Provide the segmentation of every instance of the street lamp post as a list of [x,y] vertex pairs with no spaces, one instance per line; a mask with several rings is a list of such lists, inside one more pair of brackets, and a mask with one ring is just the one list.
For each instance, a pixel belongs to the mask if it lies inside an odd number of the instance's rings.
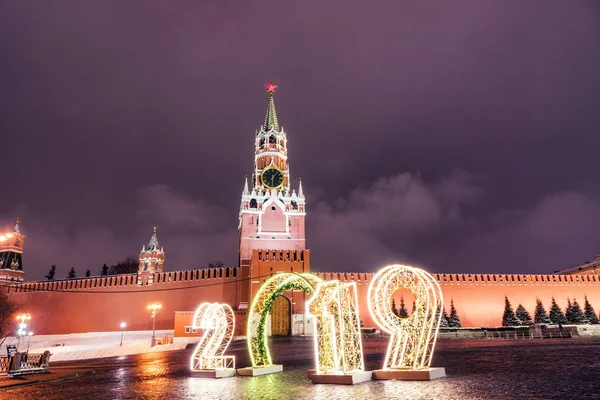
[[17,315],[16,319],[21,321],[19,325],[19,329],[17,331],[18,342],[17,345],[17,353],[20,343],[20,337],[26,335],[26,330],[27,324],[24,322],[31,319],[31,317],[29,313],[24,313],[26,314],[21,314]]
[[123,344],[123,340],[124,328],[126,327],[126,323],[125,322],[121,322],[120,326],[121,328],[121,337],[120,346],[124,345]]
[[151,315],[153,323],[153,332],[151,342],[151,347],[154,347],[156,343],[155,332],[155,320],[156,314],[158,309],[161,309],[162,305],[158,302],[156,302],[156,303],[148,305],[147,308],[152,311],[152,315]]
[[33,334],[34,333],[30,331],[28,334],[29,338],[28,340],[27,353],[28,354],[30,346],[31,338]]

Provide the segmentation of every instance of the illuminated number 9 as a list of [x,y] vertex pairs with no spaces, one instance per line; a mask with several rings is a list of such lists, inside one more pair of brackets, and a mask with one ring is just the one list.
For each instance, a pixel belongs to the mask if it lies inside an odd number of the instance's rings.
[[232,338],[234,329],[234,315],[230,306],[226,304],[214,303],[203,303],[197,309],[193,318],[193,329],[203,329],[204,333],[197,346],[191,358],[191,362],[190,367],[192,371],[221,369],[230,368],[235,368],[235,356],[223,356]]
[[364,365],[360,329],[360,323],[356,285],[354,282],[348,283],[341,283],[337,281],[328,281],[319,284],[315,293],[307,303],[307,314],[314,315],[316,368],[316,374],[347,374],[364,370]]
[[[420,269],[402,265],[390,265],[379,271],[373,278],[369,286],[368,295],[368,302],[370,311],[375,323],[384,331],[391,334],[383,370],[398,369],[418,369],[429,368],[441,318],[441,311],[443,307],[443,301],[440,288],[436,280],[428,273]],[[395,315],[391,306],[391,299],[394,292],[402,288],[409,290],[415,296],[415,309],[412,315],[407,318],[401,318]]]

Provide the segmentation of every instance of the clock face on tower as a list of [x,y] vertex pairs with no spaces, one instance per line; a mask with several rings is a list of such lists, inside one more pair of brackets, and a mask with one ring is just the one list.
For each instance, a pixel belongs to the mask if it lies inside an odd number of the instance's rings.
[[282,172],[278,168],[272,167],[264,170],[261,175],[261,181],[263,185],[268,188],[278,188],[282,186],[284,177]]

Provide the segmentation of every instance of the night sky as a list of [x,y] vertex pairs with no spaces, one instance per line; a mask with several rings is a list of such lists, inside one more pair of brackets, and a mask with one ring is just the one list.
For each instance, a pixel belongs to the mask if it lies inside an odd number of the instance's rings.
[[263,121],[268,99],[263,85],[271,80],[279,86],[275,99],[280,123],[288,134],[293,187],[301,175],[307,200],[307,243],[312,252],[313,271],[372,271],[389,262],[412,263],[433,272],[465,272],[548,273],[592,259],[600,250],[600,3],[596,1],[446,1],[424,2],[313,1],[232,2],[226,1],[4,1],[0,2],[0,128],[3,164],[0,221],[9,230],[18,216],[26,238],[24,260],[27,279],[41,279],[52,263],[58,265],[57,278],[64,278],[73,266],[81,277],[87,268],[98,275],[102,266],[139,253],[157,223],[166,254],[165,271],[199,268],[216,259],[236,266],[238,213],[244,173],[252,173],[254,134]]

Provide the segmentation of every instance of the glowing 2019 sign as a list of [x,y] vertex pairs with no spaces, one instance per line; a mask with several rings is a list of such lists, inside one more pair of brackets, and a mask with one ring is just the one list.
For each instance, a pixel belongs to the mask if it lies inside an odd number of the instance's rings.
[[232,339],[235,323],[233,311],[229,305],[217,303],[203,303],[197,309],[193,318],[193,329],[203,329],[204,333],[197,346],[190,360],[191,375],[205,377],[212,377],[216,378],[221,377],[231,376],[235,374],[235,357],[223,355]]
[[[375,378],[380,379],[411,379],[426,380],[433,379],[446,375],[443,368],[429,368],[439,328],[443,307],[443,300],[440,288],[436,280],[429,274],[421,269],[402,265],[390,265],[379,271],[373,278],[369,286],[368,297],[369,309],[375,323],[384,331],[391,335],[382,370],[375,371]],[[394,292],[402,288],[411,291],[415,297],[415,311],[407,318],[401,318],[394,314],[391,307],[391,298]]]
[[[248,314],[247,343],[253,367],[237,370],[240,375],[258,375],[282,371],[282,365],[273,365],[267,341],[266,330],[267,318],[272,309],[275,299],[286,291],[301,290],[313,296],[306,302],[306,313],[314,317],[315,372],[308,376],[315,383],[330,383],[353,384],[371,379],[371,372],[364,371],[364,364],[356,282],[324,281],[312,274],[278,273],[265,282],[255,296]],[[391,336],[382,370],[372,372],[376,379],[429,380],[446,375],[443,368],[429,368],[440,324],[443,301],[440,287],[432,276],[420,269],[402,265],[390,265],[379,271],[371,280],[368,291],[368,306],[375,323]],[[391,306],[392,295],[401,287],[410,291],[415,295],[415,311],[407,318],[401,318],[395,315]]]

